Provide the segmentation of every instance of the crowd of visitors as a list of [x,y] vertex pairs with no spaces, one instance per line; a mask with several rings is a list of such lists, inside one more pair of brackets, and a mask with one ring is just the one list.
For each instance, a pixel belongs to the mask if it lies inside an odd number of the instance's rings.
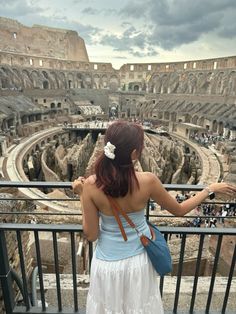
[[195,133],[191,135],[191,139],[194,141],[195,141],[201,145],[208,147],[210,145],[214,144],[214,145],[219,141],[224,141],[227,139],[223,136],[217,135],[206,132],[200,134],[199,133]]
[[[220,206],[216,204],[202,204],[196,207],[195,211],[198,216],[193,219],[192,221],[188,219],[187,218],[186,226],[200,227],[204,223],[206,228],[207,227],[213,228],[217,227],[217,223],[223,224],[224,226],[225,222],[225,217],[234,216],[236,217],[236,203],[230,202],[227,203]],[[177,194],[176,196],[176,200],[180,203],[187,199],[191,197],[190,194]],[[205,217],[207,218],[203,219],[199,216],[207,216]]]

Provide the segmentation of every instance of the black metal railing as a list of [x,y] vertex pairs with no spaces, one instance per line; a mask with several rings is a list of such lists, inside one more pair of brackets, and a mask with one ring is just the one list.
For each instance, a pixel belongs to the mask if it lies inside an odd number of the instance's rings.
[[[77,244],[78,237],[82,238],[82,225],[23,224],[3,223],[0,226],[0,279],[5,307],[7,314],[22,313],[85,313],[84,303],[83,289],[78,287],[79,283]],[[171,276],[160,277],[160,291],[167,311],[174,313],[186,312],[193,313],[198,312],[211,313],[215,312],[224,313],[235,313],[236,306],[234,296],[236,289],[235,267],[236,259],[236,228],[203,228],[181,227],[160,227],[161,232],[169,243],[171,250],[173,249],[172,241],[176,249],[172,253],[174,270]],[[53,259],[52,272],[55,279],[54,297],[48,295],[45,279],[47,272],[42,256],[44,254],[43,237],[46,233],[50,240]],[[71,266],[70,278],[71,289],[67,290],[63,287],[63,278],[60,262],[63,256],[59,248],[58,238],[62,235],[69,240],[68,262]],[[59,187],[70,188],[71,183],[26,182],[22,183],[14,182],[3,182],[3,186],[22,187]],[[170,185],[166,189],[181,191],[196,191],[202,189],[202,186]],[[194,261],[188,261],[186,246],[194,236],[194,244],[197,248]],[[25,247],[25,237],[32,242],[35,250],[35,264],[28,265],[30,258],[27,247]],[[183,301],[187,296],[181,292],[187,278],[193,282],[189,291],[190,298],[186,304],[182,306]],[[211,260],[207,265],[208,273],[203,272],[203,261],[206,262],[205,247],[209,247],[209,241],[212,241],[211,250]],[[93,252],[93,243],[87,243],[87,251],[84,249],[84,257],[88,265],[88,272]],[[9,248],[9,239],[15,244],[15,257],[19,262],[19,269],[11,269],[14,263],[11,259],[12,248]],[[224,241],[232,241],[231,249],[227,254],[227,264],[222,261],[221,255],[225,254],[224,247]],[[217,281],[223,279],[224,291],[217,295],[217,301],[215,298]],[[199,292],[202,278],[206,278],[204,284],[208,287],[203,294]],[[174,291],[170,293],[168,284],[171,278],[177,279],[174,285]],[[147,218],[150,218],[149,207],[147,205]],[[171,293],[172,299],[168,300]]]

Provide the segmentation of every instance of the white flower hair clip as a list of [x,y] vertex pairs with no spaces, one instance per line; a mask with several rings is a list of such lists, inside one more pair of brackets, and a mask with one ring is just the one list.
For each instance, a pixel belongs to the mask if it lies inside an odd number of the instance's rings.
[[106,156],[107,157],[110,159],[114,160],[115,158],[114,150],[116,149],[116,146],[114,145],[109,142],[108,141],[104,148],[104,153]]

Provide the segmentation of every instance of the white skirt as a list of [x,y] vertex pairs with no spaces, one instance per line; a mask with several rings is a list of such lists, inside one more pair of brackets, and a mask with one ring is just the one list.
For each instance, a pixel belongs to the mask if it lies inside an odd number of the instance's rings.
[[149,260],[146,252],[126,259],[115,261],[106,261],[97,259],[95,255],[93,256],[90,279],[90,285],[87,300],[86,313],[91,314],[164,314],[163,307],[159,289],[159,283],[157,278],[157,274]]

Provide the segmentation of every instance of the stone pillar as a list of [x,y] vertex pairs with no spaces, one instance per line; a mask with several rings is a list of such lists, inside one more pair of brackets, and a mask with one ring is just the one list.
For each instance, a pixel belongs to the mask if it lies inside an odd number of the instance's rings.
[[230,140],[235,140],[236,138],[236,130],[230,130]]
[[6,156],[7,150],[6,138],[4,136],[0,136],[0,142],[2,154],[2,156]]
[[16,130],[15,126],[11,126],[10,128],[10,132],[13,137],[16,137]]
[[223,128],[223,137],[226,138],[228,137],[229,133],[229,129],[227,128]]

